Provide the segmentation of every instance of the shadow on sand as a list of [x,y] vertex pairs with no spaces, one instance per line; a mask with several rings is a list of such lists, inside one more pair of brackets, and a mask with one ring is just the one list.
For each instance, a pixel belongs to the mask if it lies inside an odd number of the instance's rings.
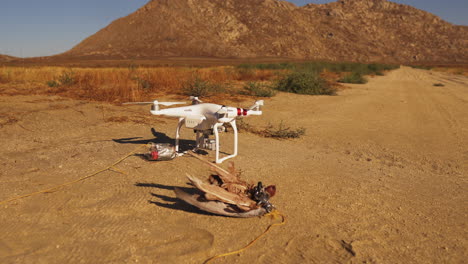
[[[151,142],[154,143],[168,143],[175,144],[175,139],[168,136],[164,133],[158,132],[153,128],[151,128],[152,135],[156,138],[150,139],[141,139],[141,137],[122,138],[118,139],[111,139],[115,142],[121,144],[147,144]],[[180,151],[185,151],[190,150],[194,148],[196,144],[195,140],[193,140],[179,139],[179,147]]]
[[[204,215],[213,215],[213,214],[203,211],[194,206],[191,205],[175,197],[171,197],[151,192],[150,193],[151,195],[160,200],[158,201],[148,200],[149,203],[162,207],[170,209],[178,210],[187,212],[192,213]],[[177,186],[172,186],[153,183],[136,183],[135,186],[139,187],[154,188],[164,190],[172,190]],[[192,194],[201,194],[200,191],[194,188],[181,187],[177,187],[187,193]]]

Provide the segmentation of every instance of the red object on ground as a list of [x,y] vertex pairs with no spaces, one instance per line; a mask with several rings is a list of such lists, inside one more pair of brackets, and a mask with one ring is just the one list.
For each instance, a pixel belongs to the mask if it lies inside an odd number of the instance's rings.
[[265,191],[271,196],[269,197],[273,197],[276,193],[276,186],[274,185],[269,185],[271,186],[267,186],[265,189]]
[[151,156],[153,160],[157,160],[159,156],[159,153],[156,151],[152,151],[151,154]]

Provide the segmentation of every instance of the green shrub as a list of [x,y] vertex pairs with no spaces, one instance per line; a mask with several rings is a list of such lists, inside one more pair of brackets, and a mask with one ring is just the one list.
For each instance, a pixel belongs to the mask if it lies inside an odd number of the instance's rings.
[[196,77],[188,81],[183,85],[182,89],[182,93],[185,95],[200,97],[204,97],[208,96],[225,91],[225,89],[223,89],[221,85],[212,83],[209,82],[201,79],[200,77],[196,76]]
[[331,88],[329,84],[322,78],[320,77],[318,73],[312,72],[294,72],[290,74],[279,80],[275,88],[275,89],[280,91],[300,94],[319,95],[335,95],[335,90]]
[[65,71],[57,78],[53,80],[48,81],[47,84],[50,87],[70,86],[76,84],[77,80],[76,80],[74,72],[70,69],[70,70]]
[[410,65],[410,67],[417,69],[430,70],[433,68],[431,66],[415,65]]
[[345,76],[339,80],[339,82],[344,83],[361,84],[367,83],[366,77],[365,79],[360,72],[354,72]]
[[47,84],[48,86],[52,88],[58,87],[61,85],[55,80],[50,80],[52,81],[48,81]]
[[75,75],[73,71],[70,69],[71,70],[64,71],[58,78],[58,83],[62,86],[70,86],[76,83]]
[[371,74],[375,74],[380,75],[384,71],[399,68],[399,65],[383,64],[372,63],[372,64],[355,63],[347,62],[334,62],[314,61],[309,62],[297,63],[282,63],[260,64],[241,64],[237,66],[237,68],[246,69],[264,69],[281,70],[279,69],[288,70],[298,71],[317,72],[322,72],[323,70],[327,70],[333,72],[358,72],[364,75]]
[[276,91],[274,90],[268,85],[263,84],[255,82],[249,82],[242,88],[244,89],[243,94],[255,96],[260,97],[271,97],[275,95]]

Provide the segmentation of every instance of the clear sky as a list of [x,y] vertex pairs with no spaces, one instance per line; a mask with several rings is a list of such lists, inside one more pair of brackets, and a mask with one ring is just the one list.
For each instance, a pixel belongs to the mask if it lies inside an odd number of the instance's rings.
[[[4,54],[21,57],[45,56],[56,54],[67,51],[84,39],[106,26],[115,19],[131,14],[150,0],[1,0],[0,5],[0,54]],[[451,23],[462,25],[468,25],[468,0],[392,0],[396,2],[411,5],[415,7],[432,13]],[[288,0],[300,6],[310,3],[322,3],[333,2],[330,0]]]

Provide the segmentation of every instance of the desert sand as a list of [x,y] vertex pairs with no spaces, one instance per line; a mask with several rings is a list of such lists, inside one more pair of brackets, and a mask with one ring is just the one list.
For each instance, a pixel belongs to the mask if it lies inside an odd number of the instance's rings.
[[[245,180],[277,185],[277,195],[271,200],[287,218],[286,225],[275,228],[247,251],[237,255],[216,259],[214,263],[463,263],[467,258],[468,84],[468,77],[402,67],[383,76],[371,78],[365,85],[351,85],[336,96],[309,96],[282,93],[266,101],[263,116],[245,119],[251,124],[259,127],[283,121],[292,127],[306,127],[306,136],[292,140],[276,140],[249,133],[240,133],[239,156],[233,159]],[[168,162],[148,162],[137,156],[131,156],[115,167],[122,172],[109,171],[65,188],[0,205],[0,263],[201,263],[211,256],[242,248],[275,221],[268,217],[243,219],[223,217],[206,214],[176,199],[172,190],[174,186],[187,187],[186,171],[202,179],[209,175],[208,167],[192,157],[184,156]],[[52,187],[104,168],[142,144],[152,141],[160,142],[172,139],[177,120],[150,116],[147,105],[125,107],[102,103],[80,101],[53,96],[4,96],[0,98],[0,200]],[[194,133],[186,128],[182,134],[185,146],[193,142]],[[223,135],[222,147],[229,153],[232,133]],[[233,103],[233,106],[249,106],[253,102]]]

